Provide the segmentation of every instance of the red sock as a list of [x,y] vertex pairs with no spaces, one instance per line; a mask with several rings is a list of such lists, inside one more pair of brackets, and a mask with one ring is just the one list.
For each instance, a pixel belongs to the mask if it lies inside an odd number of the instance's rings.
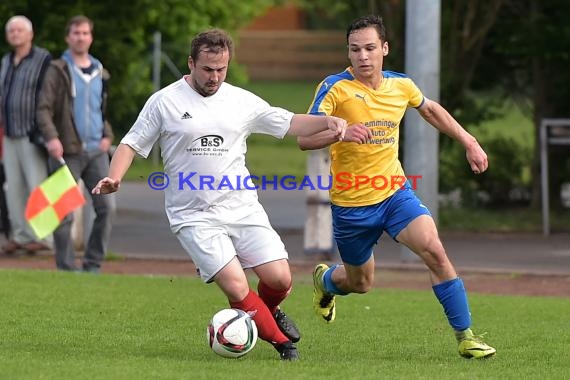
[[242,301],[236,302],[230,302],[230,306],[248,312],[252,317],[256,324],[258,331],[258,335],[260,338],[273,344],[279,344],[287,342],[289,340],[279,329],[272,315],[266,305],[258,295],[250,289],[249,293]]
[[272,315],[274,314],[277,309],[278,305],[290,294],[291,290],[291,286],[284,290],[277,290],[270,287],[266,284],[260,281],[259,280],[258,287],[258,292],[259,296],[267,306]]

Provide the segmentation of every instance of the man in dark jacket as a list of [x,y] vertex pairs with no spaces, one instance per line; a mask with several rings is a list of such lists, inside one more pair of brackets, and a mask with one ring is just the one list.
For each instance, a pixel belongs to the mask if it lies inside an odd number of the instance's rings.
[[0,124],[4,124],[3,153],[3,163],[7,182],[6,201],[11,228],[10,240],[2,247],[3,254],[12,254],[21,249],[34,253],[39,250],[48,249],[46,244],[38,240],[25,219],[25,208],[29,193],[47,177],[47,160],[41,136],[38,132],[35,118],[36,114],[37,98],[45,73],[51,59],[49,51],[33,45],[33,29],[31,21],[24,16],[18,15],[10,18],[6,24],[6,39],[13,50],[2,57],[0,68]]
[[[105,176],[109,169],[109,158],[108,154],[112,141],[112,132],[105,116],[107,73],[100,62],[88,53],[93,39],[93,22],[85,16],[75,16],[67,24],[65,37],[68,47],[60,59],[53,60],[46,73],[45,82],[40,95],[37,118],[40,130],[45,138],[49,156],[60,162],[64,159],[76,179],[82,178],[88,189],[94,187],[100,178]],[[87,243],[83,260],[82,271],[98,273],[107,248],[110,236],[112,219],[114,208],[114,199],[92,194],[93,207],[96,215]],[[54,242],[57,268],[61,270],[76,270],[73,244],[71,234],[73,215],[68,215],[54,233]]]

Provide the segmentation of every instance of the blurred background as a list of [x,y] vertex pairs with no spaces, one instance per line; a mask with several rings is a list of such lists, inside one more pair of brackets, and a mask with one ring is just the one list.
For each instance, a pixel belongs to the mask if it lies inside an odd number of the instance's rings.
[[[271,103],[299,113],[307,110],[317,85],[326,75],[342,71],[348,66],[345,28],[355,18],[372,12],[382,15],[387,26],[390,52],[383,67],[388,70],[405,72],[405,0],[362,0],[358,1],[312,0],[283,1],[275,0],[228,1],[224,0],[133,0],[129,1],[1,0],[0,7],[2,25],[15,14],[25,15],[33,21],[36,45],[46,48],[57,58],[65,48],[64,27],[71,16],[83,14],[95,21],[94,41],[91,51],[111,71],[109,113],[118,142],[130,127],[150,94],[186,74],[190,40],[197,32],[210,27],[220,27],[230,32],[236,43],[236,52],[227,81],[248,88]],[[482,176],[473,176],[466,162],[463,149],[445,136],[440,136],[439,164],[440,226],[445,230],[537,232],[541,230],[540,123],[545,118],[569,118],[570,76],[570,2],[563,0],[446,0],[441,2],[441,44],[440,101],[481,143],[489,155],[490,169]],[[298,150],[294,139],[285,138],[285,142],[262,136],[252,136],[249,141],[248,166],[255,175],[305,175],[307,154]],[[552,231],[570,231],[570,144],[549,147],[550,170],[548,174]],[[156,159],[137,161],[127,176],[132,180],[143,180],[161,164]],[[564,137],[568,128],[554,128],[551,132]],[[3,38],[0,42],[0,53],[9,51]]]

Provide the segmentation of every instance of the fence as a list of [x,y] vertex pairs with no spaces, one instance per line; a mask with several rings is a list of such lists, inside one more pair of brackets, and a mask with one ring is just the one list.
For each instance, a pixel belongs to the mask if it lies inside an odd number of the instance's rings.
[[343,32],[333,31],[304,31],[240,31],[236,48],[236,61],[244,65],[250,78],[254,80],[322,80],[325,76],[342,71],[349,65],[347,57],[346,39]]
[[570,146],[570,119],[542,119],[540,129],[541,175],[542,208],[543,230],[543,235],[550,235],[550,214],[549,181],[549,169],[548,150],[549,146],[562,145]]

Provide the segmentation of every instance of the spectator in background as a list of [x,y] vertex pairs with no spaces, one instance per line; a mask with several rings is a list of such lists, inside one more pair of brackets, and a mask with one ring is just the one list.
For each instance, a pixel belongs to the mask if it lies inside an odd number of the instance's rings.
[[6,181],[5,178],[5,173],[2,158],[3,157],[2,144],[4,133],[4,129],[3,125],[0,120],[0,214],[1,230],[6,238],[6,239],[10,239],[10,225],[8,217],[8,212],[4,187]]
[[[112,141],[112,132],[105,113],[106,106],[108,73],[99,61],[88,53],[93,40],[93,21],[84,16],[76,16],[70,19],[66,27],[65,39],[68,48],[59,59],[53,60],[47,70],[45,82],[40,95],[38,111],[38,123],[45,140],[50,157],[60,162],[63,158],[76,179],[82,178],[88,189],[94,187],[100,178],[105,176],[109,169],[109,151]],[[96,216],[87,243],[81,269],[86,272],[98,273],[104,258],[110,236],[112,219],[114,212],[114,198],[92,195],[92,202]],[[57,269],[76,271],[74,248],[71,233],[73,214],[66,217],[54,233],[54,243]]]
[[38,241],[25,219],[25,208],[30,192],[47,177],[47,158],[40,133],[37,128],[36,119],[37,99],[51,56],[47,50],[33,45],[33,25],[27,17],[19,15],[10,18],[5,27],[6,39],[13,50],[2,57],[0,69],[0,118],[4,127],[3,150],[3,163],[5,172],[7,208],[11,227],[11,237],[1,250],[5,254],[14,254],[19,248],[34,254],[38,250],[50,249],[44,242]]

